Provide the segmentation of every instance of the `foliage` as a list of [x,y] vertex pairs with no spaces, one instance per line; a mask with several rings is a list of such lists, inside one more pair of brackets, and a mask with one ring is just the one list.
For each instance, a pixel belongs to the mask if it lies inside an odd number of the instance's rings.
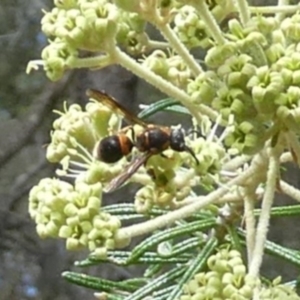
[[[76,264],[83,267],[107,262],[125,267],[132,264],[147,264],[144,277],[118,282],[67,272],[62,275],[72,282],[100,291],[96,296],[100,299],[206,299],[300,299],[289,284],[280,284],[280,278],[271,282],[261,277],[260,270],[265,250],[297,265],[300,261],[298,252],[267,241],[270,215],[300,214],[298,206],[272,208],[276,191],[300,201],[299,191],[281,179],[281,165],[289,160],[299,166],[300,158],[299,134],[300,130],[300,48],[299,5],[289,5],[282,1],[275,7],[250,7],[245,0],[230,1],[114,0],[55,0],[53,10],[44,13],[42,29],[49,39],[49,44],[42,52],[42,60],[29,62],[28,70],[42,66],[50,80],[59,80],[68,69],[81,68],[99,68],[118,63],[147,81],[170,97],[149,106],[142,113],[143,118],[164,109],[191,115],[195,130],[187,135],[185,142],[193,150],[199,163],[188,153],[165,150],[164,156],[154,155],[128,180],[142,185],[135,195],[134,204],[102,206],[102,194],[111,180],[121,172],[128,163],[126,157],[111,165],[94,159],[95,145],[105,137],[120,130],[121,116],[93,100],[83,109],[77,105],[67,106],[54,123],[47,155],[49,162],[62,164],[58,175],[73,178],[74,185],[58,179],[44,179],[30,191],[29,213],[37,225],[37,231],[41,237],[54,237],[66,239],[67,250],[88,248],[91,252],[90,258]],[[153,24],[164,37],[164,42],[151,40],[145,29],[148,23]],[[130,252],[118,250],[130,244],[132,237],[151,234]],[[202,66],[189,51],[195,48],[206,50]],[[121,225],[123,220],[132,220],[134,224],[126,227]],[[197,195],[198,187],[204,188],[206,195]],[[247,251],[247,260],[241,257],[243,246]],[[254,209],[256,203],[262,203],[259,212]],[[241,226],[242,217],[245,223],[245,232]],[[217,128],[222,128],[222,133],[217,136]],[[139,155],[135,149],[133,156]]]

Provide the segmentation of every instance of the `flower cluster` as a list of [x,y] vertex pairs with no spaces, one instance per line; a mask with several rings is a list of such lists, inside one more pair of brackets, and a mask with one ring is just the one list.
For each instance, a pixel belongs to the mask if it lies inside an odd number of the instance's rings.
[[42,58],[44,62],[44,68],[48,77],[53,80],[58,80],[62,76],[64,71],[69,68],[77,60],[80,50],[102,51],[105,46],[106,37],[110,35],[113,37],[116,35],[116,27],[115,23],[118,18],[118,13],[114,5],[104,0],[97,1],[57,1],[57,6],[49,12],[45,12],[45,15],[42,20],[42,30],[50,39],[50,44],[42,51]]
[[[42,20],[42,30],[50,40],[49,45],[42,51],[42,56],[44,68],[48,77],[54,81],[61,78],[65,70],[76,67],[81,65],[80,51],[86,51],[97,52],[102,51],[107,52],[110,45],[116,41],[119,45],[123,47],[130,53],[134,55],[145,52],[148,48],[149,44],[147,35],[144,31],[145,26],[145,22],[137,13],[124,11],[119,9],[113,4],[106,0],[88,1],[80,0],[82,1],[56,1],[56,7],[49,12],[44,11],[45,15]],[[109,58],[104,64],[110,64]]]
[[[255,289],[261,286],[260,280],[247,275],[245,266],[239,252],[235,250],[221,249],[219,252],[209,258],[207,262],[208,271],[196,274],[184,287],[184,293],[179,300],[205,299],[218,300],[232,299],[241,300],[248,300],[253,299]],[[292,288],[285,285],[281,285],[278,283],[270,287],[263,287],[259,293],[259,299],[265,300],[270,299],[291,299],[296,300],[300,299]]]
[[49,237],[66,239],[66,245],[67,249],[72,250],[87,248],[91,251],[96,251],[105,255],[107,249],[113,249],[115,244],[114,239],[114,234],[121,225],[119,219],[108,214],[100,211],[101,204],[102,188],[101,183],[89,184],[77,181],[74,187],[69,183],[56,179],[45,178],[36,186],[31,190],[29,198],[29,212],[31,217],[36,223],[37,233],[43,238]]
[[250,26],[245,28],[236,20],[229,21],[228,43],[210,48],[205,58],[206,64],[211,70],[199,76],[188,85],[187,89],[194,103],[203,103],[209,105],[215,109],[226,119],[233,114],[235,119],[235,130],[225,140],[227,146],[235,148],[242,152],[249,154],[255,153],[263,147],[264,143],[270,136],[270,132],[274,126],[278,127],[276,131],[289,130],[300,133],[299,120],[299,99],[300,93],[299,74],[299,37],[297,24],[299,16],[295,15],[280,22],[274,17],[254,17]]
[[187,66],[183,60],[179,55],[171,55],[168,57],[166,53],[161,50],[156,50],[151,54],[149,55],[143,60],[142,65],[153,71],[153,72],[177,86],[181,88],[186,88],[189,81],[193,76],[191,70]]
[[174,19],[174,23],[175,25],[174,30],[180,39],[188,48],[192,48],[200,46],[203,48],[207,48],[210,44],[209,39],[205,30],[205,24],[204,22],[197,13],[197,10],[191,6],[186,5],[179,9]]

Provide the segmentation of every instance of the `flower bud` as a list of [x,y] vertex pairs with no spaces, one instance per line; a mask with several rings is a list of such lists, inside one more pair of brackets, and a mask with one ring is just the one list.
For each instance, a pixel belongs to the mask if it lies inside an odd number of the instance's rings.
[[222,284],[227,285],[232,284],[234,281],[234,275],[231,273],[224,273],[223,277],[222,278]]
[[72,228],[69,226],[64,225],[62,226],[61,227],[58,234],[59,237],[66,239],[71,237],[73,233]]
[[290,18],[285,18],[281,23],[281,28],[285,35],[287,37],[291,40],[295,42],[299,42],[300,40],[300,33],[299,20],[299,16],[297,16],[297,13]]
[[239,294],[247,299],[252,299],[253,295],[253,288],[249,286],[246,284],[244,284],[239,290]]
[[283,45],[278,43],[276,44],[272,44],[269,48],[265,50],[266,55],[270,63],[272,64],[277,62],[279,58],[281,58],[285,53],[285,49]]
[[92,254],[95,258],[101,259],[105,259],[107,256],[107,249],[104,247],[100,247],[94,248],[94,247],[91,242],[89,249],[92,250],[94,250]]
[[228,23],[229,31],[234,35],[239,38],[243,36],[244,36],[243,29],[242,25],[241,24],[238,20],[234,18],[235,19],[231,19]]
[[143,62],[142,61],[142,65],[151,70],[156,74],[164,78],[168,78],[168,70],[169,68],[166,55],[163,51],[159,50],[155,50],[154,52],[145,58]]
[[201,103],[210,105],[216,94],[216,90],[219,82],[219,80],[216,73],[211,71],[206,71],[208,72],[201,73],[194,81],[190,81],[190,82],[187,87],[187,91],[190,96],[191,96],[192,100],[195,104],[201,104]]
[[241,256],[239,255],[240,256],[233,257],[228,261],[228,265],[232,268],[236,267],[234,266],[238,266],[243,265],[243,262]]
[[114,239],[106,239],[104,244],[106,249],[114,249],[115,247],[115,243]]
[[67,217],[76,216],[78,214],[78,210],[77,206],[72,203],[69,203],[65,206],[64,211],[64,212]]
[[185,293],[191,294],[195,294],[196,293],[198,288],[199,288],[198,282],[197,281],[192,279],[193,280],[191,280],[186,284],[184,290],[185,288]]
[[84,207],[78,210],[78,217],[80,221],[87,220],[88,220],[92,217],[90,216],[93,215],[92,216],[96,214],[92,214],[91,213],[89,207]]
[[36,229],[37,233],[41,238],[45,238],[49,237],[47,232],[46,227],[44,224],[39,223],[38,225],[37,223]]
[[233,298],[234,295],[238,294],[238,290],[233,284],[229,284],[229,283],[224,287],[223,292],[223,294],[226,299],[229,298],[229,299]]
[[80,243],[78,239],[70,237],[71,238],[67,238],[66,245],[67,250],[72,250],[72,251],[81,249],[82,245]]
[[237,265],[232,267],[232,271],[234,275],[239,277],[243,277],[245,276],[247,271],[245,266],[241,264]]
[[77,216],[68,217],[66,220],[66,224],[72,227],[74,227],[80,224],[80,221],[78,216],[76,215]]
[[236,51],[236,44],[232,42],[227,42],[226,44],[218,46],[213,47],[209,49],[205,58],[205,62],[209,68],[216,68],[220,66],[225,63],[226,59],[227,59],[233,55]]

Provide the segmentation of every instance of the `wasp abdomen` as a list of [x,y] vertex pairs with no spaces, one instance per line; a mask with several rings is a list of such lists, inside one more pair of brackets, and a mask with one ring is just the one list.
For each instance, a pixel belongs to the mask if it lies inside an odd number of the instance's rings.
[[124,134],[120,134],[118,135],[114,135],[103,138],[100,142],[97,148],[96,155],[97,159],[104,162],[108,163],[112,163],[116,162],[122,158],[124,156],[128,155],[131,151],[133,147],[133,144],[131,140]]

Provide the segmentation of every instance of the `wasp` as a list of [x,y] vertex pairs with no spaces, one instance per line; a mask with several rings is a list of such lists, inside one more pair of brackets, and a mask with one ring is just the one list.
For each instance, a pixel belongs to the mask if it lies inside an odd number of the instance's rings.
[[[93,99],[103,104],[124,118],[131,125],[126,127],[116,134],[105,137],[95,147],[94,154],[98,160],[108,163],[113,163],[130,154],[133,148],[136,147],[142,154],[128,164],[124,171],[112,180],[106,188],[107,192],[111,192],[119,187],[124,183],[153,155],[158,154],[162,154],[163,151],[169,148],[175,151],[181,152],[188,151],[199,165],[199,162],[193,150],[185,144],[185,131],[181,128],[173,128],[147,123],[130,112],[113,98],[105,93],[104,92],[92,89],[88,89],[86,93],[88,97]],[[140,125],[143,129],[141,132],[136,135],[133,129],[134,124]],[[131,129],[132,134],[131,139],[125,134]]]

